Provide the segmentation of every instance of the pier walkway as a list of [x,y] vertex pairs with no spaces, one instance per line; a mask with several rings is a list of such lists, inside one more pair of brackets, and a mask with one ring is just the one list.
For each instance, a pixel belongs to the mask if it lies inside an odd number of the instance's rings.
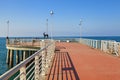
[[77,43],[71,43],[60,42],[56,43],[56,53],[54,57],[53,62],[51,65],[51,67],[48,74],[47,75],[46,80],[120,80],[120,58],[107,54],[97,49],[94,49],[85,45]]

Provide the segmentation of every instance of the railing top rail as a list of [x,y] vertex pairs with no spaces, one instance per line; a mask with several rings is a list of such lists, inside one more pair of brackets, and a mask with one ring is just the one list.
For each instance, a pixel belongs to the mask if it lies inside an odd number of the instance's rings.
[[[84,38],[80,38],[83,40],[92,40],[103,41],[113,41],[118,42],[115,40],[106,40],[100,39],[96,39]],[[77,39],[78,39],[78,38],[77,37]]]
[[[67,37],[69,38],[57,38],[53,39],[58,41],[59,40],[65,42],[67,41],[65,40],[69,40],[71,42],[76,42],[77,40],[77,43],[80,39],[85,40],[91,40],[104,41],[116,41],[114,40],[104,40],[94,39],[90,38],[92,39],[88,38],[71,38]],[[10,42],[11,44],[13,42],[14,44],[14,40],[17,40],[21,42],[27,42],[38,41],[42,41],[44,39],[38,38],[12,38],[8,39],[12,42]],[[49,40],[49,39],[48,38],[48,40]]]
[[52,42],[50,43],[36,52],[32,55],[23,61],[21,62],[20,63],[9,70],[2,75],[0,76],[0,80],[4,80],[9,76],[7,75],[11,76],[16,72],[23,66],[25,65],[33,59],[34,59],[36,55],[40,55],[38,54],[47,48],[47,47],[53,44]]

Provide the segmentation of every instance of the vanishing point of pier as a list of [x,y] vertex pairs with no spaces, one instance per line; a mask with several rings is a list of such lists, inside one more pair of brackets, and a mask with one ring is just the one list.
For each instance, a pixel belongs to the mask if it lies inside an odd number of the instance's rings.
[[[13,52],[11,51],[16,50],[17,60],[15,61],[19,61],[19,63],[8,71],[2,75],[0,76],[0,80],[25,80],[119,80],[120,78],[120,57],[119,59],[120,53],[120,46],[119,42],[113,41],[98,40],[84,39],[74,39],[59,41],[61,40],[51,40],[48,39],[44,40],[39,40],[31,42],[32,41],[25,42],[21,42],[25,44],[24,46],[16,43],[15,45],[12,44],[8,46],[7,47],[10,52],[12,52],[8,54],[12,54]],[[10,58],[7,58],[7,62],[8,62],[12,64],[13,58],[11,59]],[[31,48],[29,44],[32,44],[32,48],[33,48],[33,42],[36,47],[37,46],[39,47],[32,49]],[[20,53],[19,54],[23,54],[21,58],[19,59],[17,54]],[[28,54],[30,55],[28,57],[24,57]],[[28,45],[27,47],[26,49],[26,45]],[[9,60],[12,60],[10,62],[9,61]],[[16,47],[17,45],[17,49]]]

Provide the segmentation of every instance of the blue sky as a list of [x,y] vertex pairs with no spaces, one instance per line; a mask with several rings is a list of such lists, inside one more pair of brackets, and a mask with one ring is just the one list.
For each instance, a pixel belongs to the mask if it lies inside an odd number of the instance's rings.
[[[10,21],[9,26],[10,24],[9,36],[33,36],[31,37],[42,36],[43,31],[44,32],[46,32],[46,19],[48,19],[48,23],[49,35],[51,31],[51,25],[53,28],[53,36],[79,36],[80,32],[80,26],[78,25],[80,22],[81,17],[82,19],[82,26],[81,24],[82,30],[82,35],[85,36],[120,36],[120,0],[0,0],[0,36],[6,36],[7,34],[7,25],[6,23],[8,19]],[[51,9],[52,10],[54,11],[54,14],[51,18],[50,13]]]

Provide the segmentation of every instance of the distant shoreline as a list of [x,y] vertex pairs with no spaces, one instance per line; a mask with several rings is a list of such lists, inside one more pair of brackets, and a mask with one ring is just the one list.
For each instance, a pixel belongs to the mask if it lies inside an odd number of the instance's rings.
[[[83,36],[82,38],[92,39],[101,40],[114,40],[120,42],[120,36]],[[55,39],[68,39],[77,38],[81,38],[78,36],[56,36],[52,38]],[[12,39],[12,38],[15,39],[13,38],[24,39],[43,39],[45,38],[41,36],[39,37],[8,37]],[[0,39],[4,39],[3,38],[5,39],[7,37],[0,37]],[[49,37],[49,39],[50,39],[50,38]]]
[[[55,36],[52,38],[80,38],[80,36]],[[15,36],[11,37],[10,35],[10,38],[36,38],[37,36],[36,37],[34,36],[35,37],[30,36],[26,36],[22,37]],[[82,36],[83,38],[90,37],[120,37],[120,36]],[[38,39],[39,38],[43,38],[43,36],[38,36]],[[5,37],[0,37],[1,38],[7,38]]]

